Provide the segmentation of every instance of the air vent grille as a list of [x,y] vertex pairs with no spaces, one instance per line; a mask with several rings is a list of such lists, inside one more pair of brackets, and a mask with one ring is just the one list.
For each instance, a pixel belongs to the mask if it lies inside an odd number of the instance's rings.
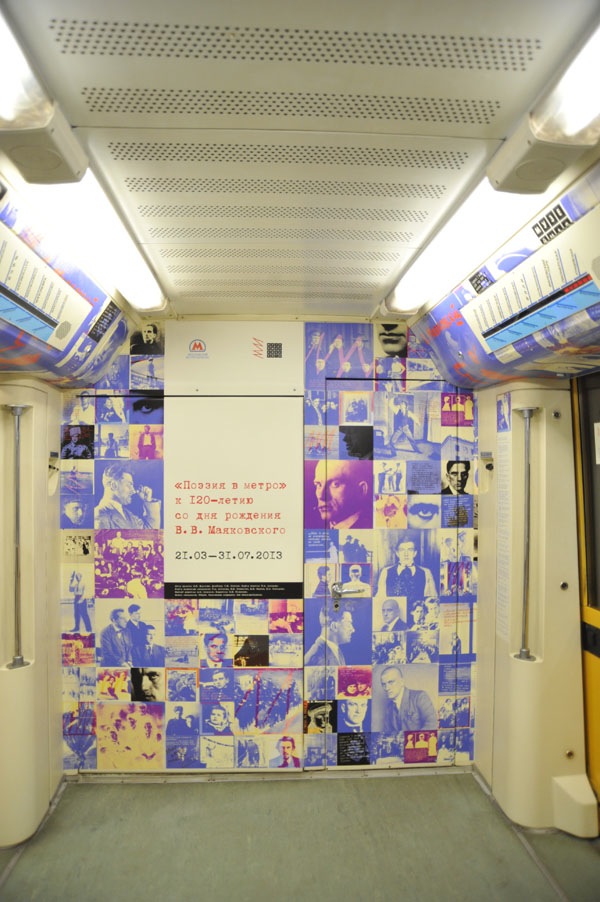
[[260,248],[254,249],[239,247],[202,247],[183,249],[162,249],[159,254],[166,259],[170,259],[183,256],[187,258],[241,259],[251,257],[260,257],[261,259],[290,261],[291,259],[308,261],[323,260],[366,260],[374,262],[398,262],[399,257],[396,253],[371,250],[345,250],[337,248],[314,248],[301,250],[282,248]]
[[410,242],[413,236],[411,232],[405,232],[334,229],[271,228],[199,228],[194,235],[195,240],[231,240],[239,243],[251,241],[272,241],[283,240],[316,241],[330,240],[337,241],[346,241],[350,240],[374,242]]
[[[423,210],[398,209],[319,207],[271,206],[203,205],[154,204],[138,206],[137,211],[141,217],[173,219],[188,218],[211,220],[222,218],[249,219],[262,218],[344,220],[351,219],[373,221],[386,221],[390,223],[406,222],[411,223],[425,223],[431,214]],[[162,230],[152,230],[157,233]]]
[[95,87],[82,87],[81,94],[88,111],[94,114],[111,114],[171,117],[175,115],[198,118],[203,116],[226,117],[274,117],[368,121],[390,121],[396,123],[432,123],[438,125],[490,125],[501,108],[500,101],[492,99],[467,99],[439,97],[400,97],[376,95],[337,95],[310,93],[213,90]]
[[155,142],[122,142],[109,142],[108,150],[114,160],[121,162],[150,162],[207,163],[289,165],[318,165],[382,167],[401,167],[440,170],[461,170],[469,159],[468,153],[417,149],[319,146],[289,145],[226,144]]
[[64,339],[71,331],[73,327],[71,322],[66,320],[62,320],[58,325],[54,333],[54,337],[58,339]]
[[[335,282],[328,280],[326,276],[320,276],[316,279],[307,278],[299,281],[290,281],[285,278],[285,274],[281,273],[278,279],[278,286],[285,286],[287,290],[297,292],[297,297],[304,297],[306,291],[321,289],[327,292],[338,290],[345,293],[362,289],[366,292],[371,293],[379,287],[374,281],[362,280],[352,277],[347,281]],[[173,279],[173,286],[179,290],[190,289],[206,295],[211,290],[211,284],[221,290],[225,287],[234,292],[245,294],[247,282],[262,286],[272,294],[273,285],[272,280],[265,279],[261,276],[256,277],[248,276],[243,281],[239,280],[228,283],[219,277],[214,278],[208,277],[189,279]]]
[[278,281],[282,276],[286,278],[290,276],[309,276],[317,274],[328,279],[332,276],[345,276],[349,277],[362,276],[384,277],[389,275],[389,268],[338,266],[329,266],[325,269],[306,264],[298,265],[271,265],[260,263],[256,265],[239,265],[234,267],[220,264],[197,264],[169,266],[167,270],[171,275],[195,273],[202,277],[212,274],[220,275],[224,278],[235,276],[244,276],[258,274],[264,277],[268,275],[276,276]]
[[156,192],[238,194],[290,194],[334,196],[388,197],[440,200],[446,192],[446,186],[438,185],[380,182],[366,182],[284,179],[210,179],[180,178],[130,177],[124,180],[125,187],[131,191]]
[[[297,302],[300,297],[304,303],[314,301],[322,304],[324,296],[322,291],[312,289],[304,290],[293,290],[288,286],[282,287],[275,293],[272,288],[272,284],[258,290],[245,288],[241,292],[239,283],[234,285],[219,286],[219,290],[211,290],[205,291],[195,282],[190,285],[184,287],[179,296],[182,302],[196,301],[199,297],[205,300],[215,300],[222,299],[228,303],[228,312],[231,312],[233,294],[241,298],[242,304],[245,299],[253,298],[263,300],[288,300]],[[363,302],[370,299],[370,294],[353,294],[346,285],[339,289],[339,295],[343,297],[346,302]],[[326,290],[329,296],[336,293],[329,285]],[[185,291],[190,287],[195,287],[197,291]],[[185,309],[180,310],[185,315]]]
[[66,19],[51,19],[49,26],[63,54],[78,55],[211,61],[376,66],[525,72],[541,48],[541,42],[538,38],[456,35],[375,33],[294,28],[276,28],[190,24]]

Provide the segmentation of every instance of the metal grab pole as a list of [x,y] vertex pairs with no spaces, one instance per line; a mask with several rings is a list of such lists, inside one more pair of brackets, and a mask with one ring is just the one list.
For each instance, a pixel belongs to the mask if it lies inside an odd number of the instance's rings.
[[525,458],[524,501],[524,560],[521,647],[516,657],[522,660],[534,661],[536,657],[531,654],[528,644],[529,591],[530,587],[530,532],[531,504],[530,453],[531,419],[538,407],[520,409],[519,412],[523,415],[525,430],[525,443],[524,454]]
[[15,492],[14,557],[14,652],[12,663],[8,665],[9,670],[27,666],[30,662],[24,660],[22,649],[21,606],[21,570],[20,523],[20,487],[21,483],[20,472],[20,419],[22,414],[32,406],[30,405],[5,405],[6,409],[10,411],[14,419],[15,476]]

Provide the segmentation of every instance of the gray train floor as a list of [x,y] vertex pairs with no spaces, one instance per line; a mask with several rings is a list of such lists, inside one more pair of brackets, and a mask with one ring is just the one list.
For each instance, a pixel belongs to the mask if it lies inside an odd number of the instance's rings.
[[583,902],[600,899],[600,840],[578,839],[559,832],[523,830],[510,823],[471,773],[435,774],[402,775],[371,779],[367,774],[327,779],[276,778],[203,781],[103,782],[68,782],[62,787],[51,813],[35,836],[17,848],[0,850],[0,899],[4,902],[96,902],[214,900],[331,900],[335,902],[362,900],[568,900]]

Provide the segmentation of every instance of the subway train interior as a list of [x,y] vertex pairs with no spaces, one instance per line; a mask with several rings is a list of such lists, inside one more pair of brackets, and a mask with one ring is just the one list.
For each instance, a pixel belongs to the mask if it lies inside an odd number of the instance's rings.
[[[415,777],[434,787],[472,777],[508,825],[592,842],[599,837],[600,759],[600,105],[600,5],[598,0],[396,0],[286,3],[173,0],[3,0],[0,7],[0,493],[0,854],[24,849],[56,815],[64,789],[104,786],[121,798],[139,784],[178,793],[182,784],[213,792],[334,792],[351,781],[367,794],[390,786],[400,799],[411,780],[357,781],[356,777]],[[10,899],[55,897],[9,893],[18,865],[0,881]]]

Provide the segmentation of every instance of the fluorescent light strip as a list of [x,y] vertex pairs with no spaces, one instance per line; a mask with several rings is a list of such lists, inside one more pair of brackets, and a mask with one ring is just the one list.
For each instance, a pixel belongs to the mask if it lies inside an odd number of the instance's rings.
[[79,183],[44,185],[24,184],[19,190],[34,215],[47,224],[47,234],[58,247],[109,294],[120,293],[135,310],[158,311],[166,305],[162,293],[147,264],[92,173],[89,169]]
[[[418,312],[423,306],[443,299],[469,274],[505,242],[554,197],[551,184],[545,193],[514,193],[494,190],[488,180],[484,179],[415,261],[383,304],[384,310],[409,316]],[[536,107],[528,119],[536,138],[541,141],[593,145],[600,139],[600,101],[597,87],[600,83],[600,28],[598,28],[572,62],[558,83]]]
[[51,117],[53,105],[37,81],[19,45],[1,13],[0,14],[0,128],[18,129],[23,128],[43,128]]
[[[159,310],[165,306],[165,299],[146,262],[92,173],[88,170],[79,182],[43,184],[23,182],[18,191],[31,209],[31,214],[47,225],[47,234],[58,247],[105,291],[114,296],[118,291],[131,306],[141,311]],[[4,18],[0,15],[0,131],[15,132],[46,128],[54,113],[54,105],[42,89]]]
[[386,300],[385,305],[389,311],[409,316],[414,314],[424,306],[441,300],[503,244],[555,196],[551,188],[543,195],[512,194],[495,191],[485,178],[471,194],[448,222],[429,244],[398,283],[392,294]]

